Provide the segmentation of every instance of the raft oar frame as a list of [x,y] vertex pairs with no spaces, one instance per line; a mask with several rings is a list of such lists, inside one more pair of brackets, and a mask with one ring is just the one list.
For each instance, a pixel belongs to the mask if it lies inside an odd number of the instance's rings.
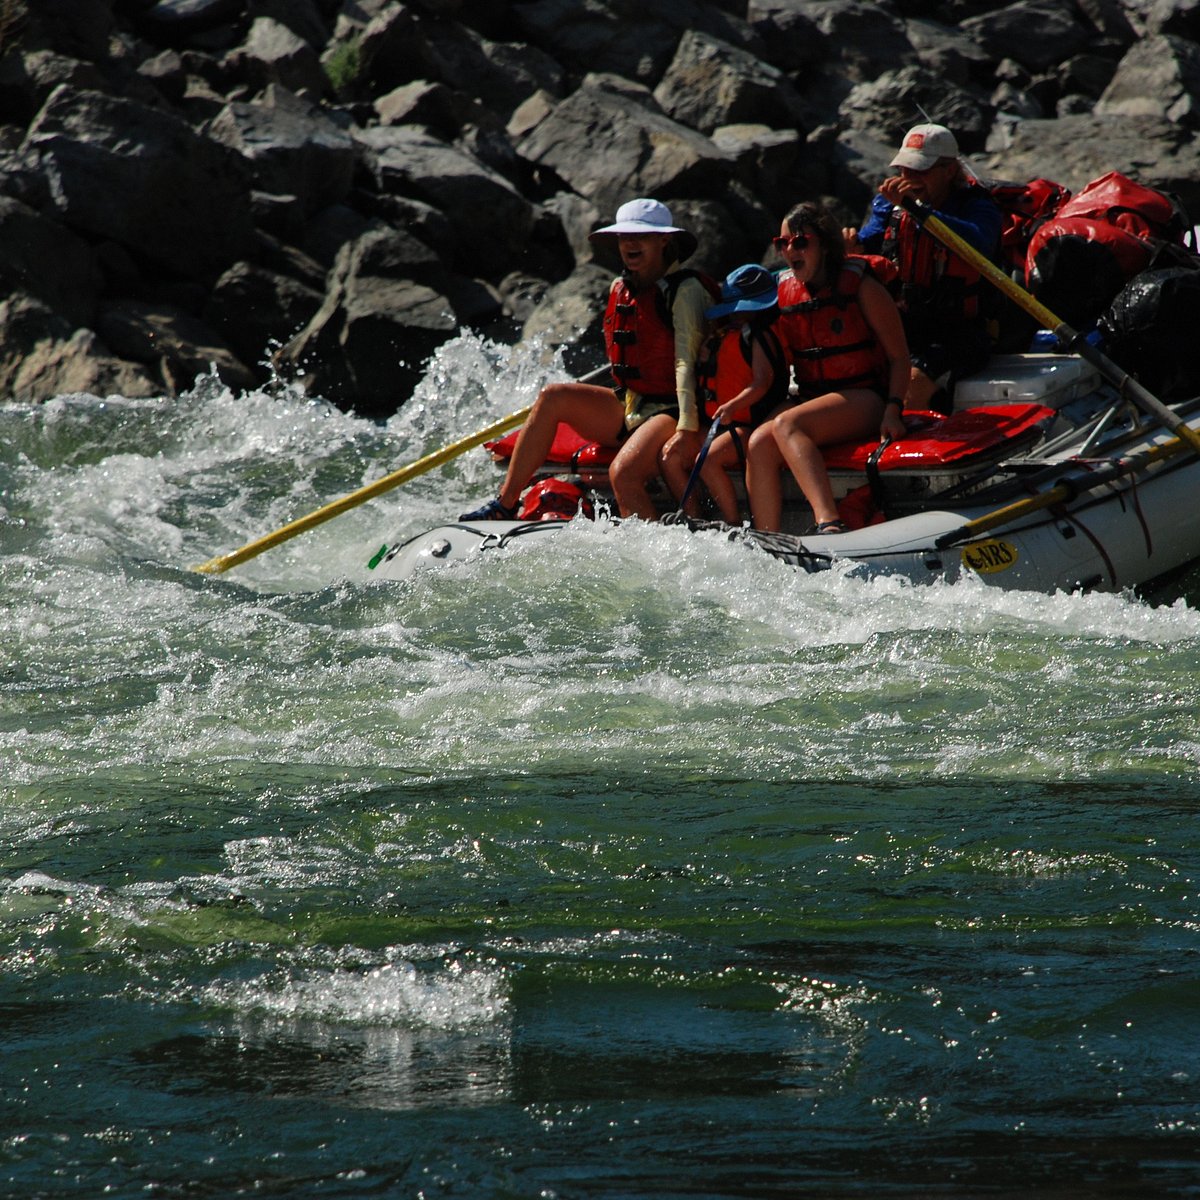
[[[1053,331],[1061,346],[1074,352],[1097,369],[1110,384],[1173,434],[1176,439],[1128,460],[1115,462],[1108,478],[1134,473],[1149,463],[1188,449],[1200,455],[1200,434],[1172,410],[1037,299],[950,228],[927,205],[908,195],[901,199],[901,206],[923,227],[1045,327]],[[935,545],[940,549],[1033,512],[1070,499],[1081,489],[1072,482],[1063,481],[1048,491],[982,515],[939,537]],[[1088,487],[1100,481],[1098,472],[1087,480]]]
[[1172,457],[1189,448],[1185,440],[1174,438],[1127,459],[1108,459],[1105,466],[1074,478],[1065,476],[1048,490],[999,508],[966,522],[957,529],[942,534],[934,542],[935,548],[944,549],[1037,511],[1070,501],[1080,494],[1127,475],[1135,475],[1153,463]]

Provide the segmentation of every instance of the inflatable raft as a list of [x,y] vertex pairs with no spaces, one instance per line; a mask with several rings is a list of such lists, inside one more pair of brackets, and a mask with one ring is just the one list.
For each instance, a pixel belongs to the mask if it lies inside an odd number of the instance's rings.
[[[991,585],[1041,591],[1095,589],[1112,591],[1150,586],[1200,561],[1200,523],[1190,511],[1200,487],[1200,461],[1191,444],[1142,411],[1081,356],[1057,353],[1012,355],[993,359],[986,373],[958,383],[953,414],[905,413],[908,436],[893,442],[836,445],[826,450],[826,460],[847,534],[805,535],[813,519],[798,490],[789,492],[784,533],[765,533],[682,517],[664,493],[663,516],[702,535],[734,538],[808,572],[825,570],[839,560],[865,572],[885,572],[923,583],[972,575]],[[374,561],[375,574],[394,579],[517,544],[542,545],[562,524],[561,513],[542,519],[506,522],[449,522],[389,547]],[[608,498],[606,470],[610,454],[561,428],[540,476],[571,481],[599,506]],[[516,434],[488,444],[488,451],[502,465]],[[1174,411],[1190,427],[1200,422],[1185,406]]]

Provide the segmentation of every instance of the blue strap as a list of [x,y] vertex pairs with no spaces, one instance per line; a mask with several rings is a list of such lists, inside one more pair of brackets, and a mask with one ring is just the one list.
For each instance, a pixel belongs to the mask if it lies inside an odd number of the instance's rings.
[[721,420],[714,419],[700,451],[697,456],[680,503],[680,509],[683,509],[699,477],[704,462],[711,446],[721,426]]

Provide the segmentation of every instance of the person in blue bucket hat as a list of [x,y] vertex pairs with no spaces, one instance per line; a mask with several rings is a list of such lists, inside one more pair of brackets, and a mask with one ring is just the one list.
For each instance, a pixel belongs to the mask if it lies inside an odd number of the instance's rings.
[[[722,283],[719,302],[705,310],[704,317],[713,325],[701,348],[696,368],[698,398],[703,416],[720,425],[700,468],[700,477],[726,524],[737,525],[742,520],[738,498],[728,471],[745,465],[745,441],[749,430],[787,405],[788,359],[774,326],[778,317],[776,278],[766,267],[752,262],[733,269]],[[686,494],[686,472],[665,463],[663,473],[676,496]],[[696,517],[697,502],[688,498],[685,511]]]

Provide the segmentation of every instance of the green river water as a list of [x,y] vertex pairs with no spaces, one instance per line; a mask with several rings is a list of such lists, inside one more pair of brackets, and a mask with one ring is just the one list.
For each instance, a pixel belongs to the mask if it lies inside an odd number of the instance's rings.
[[532,400],[538,370],[465,338],[444,349],[419,396],[383,427],[286,394],[233,396],[209,379],[178,401],[77,398],[0,409],[0,1188],[3,1197],[340,1197],[1200,1196],[1200,613],[1186,587],[1174,597],[1004,594],[978,583],[920,590],[892,581],[802,575],[763,554],[675,527],[576,524],[550,540],[398,584],[379,582],[364,566],[380,544],[420,530],[490,494],[493,468],[479,452],[217,577],[189,570]]

